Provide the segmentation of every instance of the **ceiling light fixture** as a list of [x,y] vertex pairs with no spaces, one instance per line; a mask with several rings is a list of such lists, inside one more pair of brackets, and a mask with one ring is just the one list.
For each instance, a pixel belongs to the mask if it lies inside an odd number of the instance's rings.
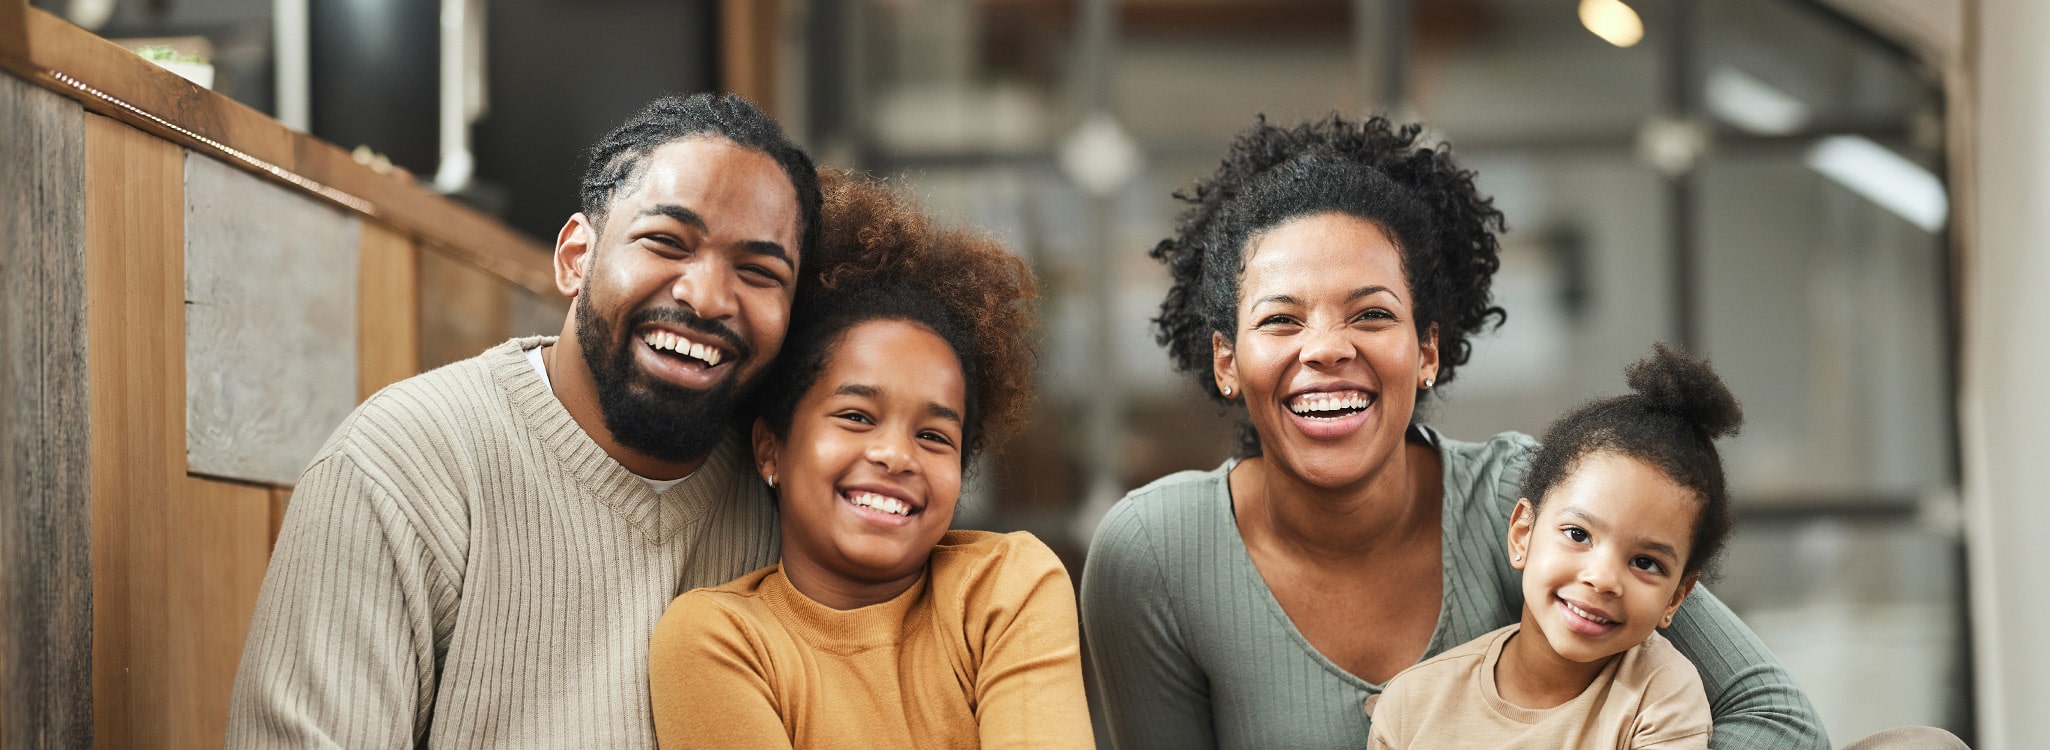
[[1588,30],[1605,41],[1617,47],[1628,48],[1642,40],[1644,33],[1643,21],[1634,10],[1620,0],[1581,0],[1578,9],[1579,19]]

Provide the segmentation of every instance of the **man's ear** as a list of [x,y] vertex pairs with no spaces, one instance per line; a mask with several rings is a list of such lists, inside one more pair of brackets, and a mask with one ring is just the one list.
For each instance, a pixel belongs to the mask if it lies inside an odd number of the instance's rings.
[[1536,519],[1536,512],[1533,504],[1526,498],[1520,498],[1512,513],[1507,538],[1507,543],[1512,562],[1512,567],[1518,570],[1525,570],[1531,537]]
[[1212,338],[1213,352],[1213,373],[1214,381],[1219,390],[1227,399],[1236,398],[1241,392],[1235,368],[1235,355],[1233,344],[1225,338],[1222,333],[1213,332]]
[[1659,627],[1671,627],[1673,616],[1698,582],[1701,573],[1697,572],[1686,576],[1676,590],[1665,611]]
[[780,452],[780,443],[764,420],[758,418],[753,424],[752,433],[752,440],[759,476],[773,488],[778,485],[777,469]]
[[586,274],[598,241],[596,229],[585,214],[579,212],[572,215],[559,231],[555,246],[553,265],[555,280],[559,292],[565,296],[573,298],[582,292]]

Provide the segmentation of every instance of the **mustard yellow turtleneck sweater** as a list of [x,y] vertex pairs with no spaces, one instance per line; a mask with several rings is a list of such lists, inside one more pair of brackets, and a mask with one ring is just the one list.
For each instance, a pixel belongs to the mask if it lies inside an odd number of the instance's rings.
[[1049,549],[1030,534],[950,531],[934,550],[925,576],[891,601],[842,612],[817,603],[795,590],[778,563],[718,587],[693,590],[676,599],[655,629],[650,648],[651,694],[659,743],[666,748],[909,747],[1094,747],[1080,667],[1075,593],[1064,568]]

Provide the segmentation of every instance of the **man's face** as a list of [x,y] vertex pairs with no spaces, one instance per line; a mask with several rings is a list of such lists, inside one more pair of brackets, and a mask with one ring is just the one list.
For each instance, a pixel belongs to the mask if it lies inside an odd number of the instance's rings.
[[779,349],[786,332],[798,271],[798,207],[794,186],[773,158],[718,137],[696,137],[663,144],[646,156],[639,173],[613,199],[589,251],[576,263],[583,273],[575,305],[577,339],[596,386],[607,429],[621,445],[662,461],[685,461],[705,456],[718,440],[740,394],[753,385]]

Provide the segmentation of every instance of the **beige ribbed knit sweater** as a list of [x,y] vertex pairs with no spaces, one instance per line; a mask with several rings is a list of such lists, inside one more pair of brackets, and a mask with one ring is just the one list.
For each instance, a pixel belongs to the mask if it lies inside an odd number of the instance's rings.
[[297,486],[264,582],[234,687],[227,742],[228,747],[653,747],[648,690],[648,638],[670,601],[685,590],[719,584],[779,559],[775,507],[750,470],[747,448],[731,433],[691,478],[660,496],[609,456],[580,429],[521,354],[547,338],[509,340],[481,355],[387,387],[357,408],[323,447]]

